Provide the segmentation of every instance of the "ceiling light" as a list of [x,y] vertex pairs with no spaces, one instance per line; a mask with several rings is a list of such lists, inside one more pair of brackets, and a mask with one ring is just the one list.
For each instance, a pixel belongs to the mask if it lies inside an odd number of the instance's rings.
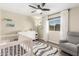
[[39,9],[35,12],[40,13],[43,11]]

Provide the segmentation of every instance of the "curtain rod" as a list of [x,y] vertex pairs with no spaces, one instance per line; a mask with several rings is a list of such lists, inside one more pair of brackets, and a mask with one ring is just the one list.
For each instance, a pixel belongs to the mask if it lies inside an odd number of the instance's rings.
[[[57,14],[63,11],[65,10],[63,10],[58,12],[57,12],[53,14],[47,15],[49,16]],[[64,9],[70,11],[70,7],[69,9]]]

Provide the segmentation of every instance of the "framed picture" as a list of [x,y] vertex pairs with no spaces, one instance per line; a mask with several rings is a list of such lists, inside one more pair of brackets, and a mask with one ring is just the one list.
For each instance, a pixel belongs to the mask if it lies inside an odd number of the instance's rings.
[[8,27],[15,27],[15,24],[13,20],[8,18],[4,18],[5,25]]

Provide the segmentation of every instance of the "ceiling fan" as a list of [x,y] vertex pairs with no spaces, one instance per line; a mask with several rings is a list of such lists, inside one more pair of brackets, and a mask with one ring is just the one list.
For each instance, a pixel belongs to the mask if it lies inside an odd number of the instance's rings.
[[45,3],[41,3],[40,5],[37,5],[35,6],[30,5],[28,6],[35,9],[37,9],[31,12],[33,13],[37,11],[36,10],[47,11],[50,11],[50,9],[46,8],[43,7],[47,4]]

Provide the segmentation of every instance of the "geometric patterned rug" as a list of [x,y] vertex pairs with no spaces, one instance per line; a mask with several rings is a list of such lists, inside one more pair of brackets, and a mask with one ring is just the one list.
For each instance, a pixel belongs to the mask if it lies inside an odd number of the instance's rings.
[[52,46],[43,42],[38,41],[34,41],[33,50],[33,52],[35,56],[57,56],[58,54],[58,50],[59,52],[58,48]]

